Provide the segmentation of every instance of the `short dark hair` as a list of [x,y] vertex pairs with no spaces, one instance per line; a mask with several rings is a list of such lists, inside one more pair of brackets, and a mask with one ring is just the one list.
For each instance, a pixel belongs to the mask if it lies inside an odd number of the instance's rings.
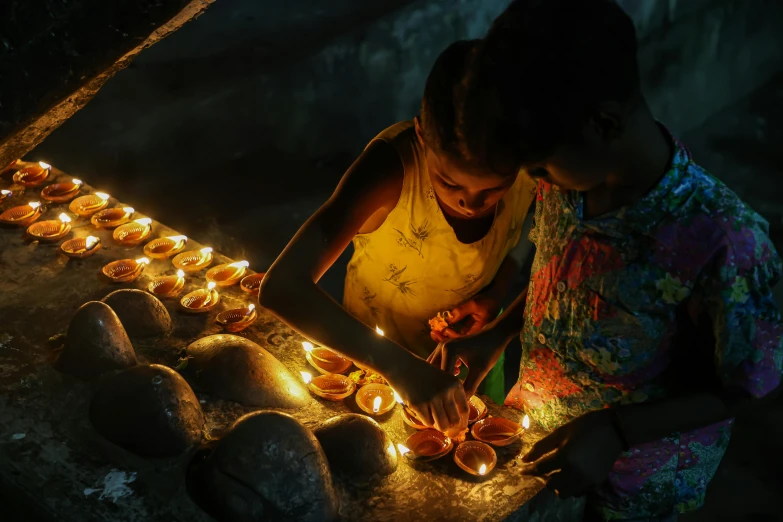
[[466,160],[485,165],[498,172],[515,171],[522,165],[541,161],[552,155],[558,146],[581,142],[583,125],[595,114],[600,103],[607,101],[629,102],[639,90],[636,34],[632,19],[612,0],[515,0],[494,22],[485,38],[474,54],[459,96],[457,131],[462,155]]
[[459,89],[468,64],[470,55],[478,46],[479,40],[460,40],[449,45],[436,59],[426,81],[419,117],[424,140],[427,146],[454,157],[459,157],[459,145],[456,132],[456,94]]

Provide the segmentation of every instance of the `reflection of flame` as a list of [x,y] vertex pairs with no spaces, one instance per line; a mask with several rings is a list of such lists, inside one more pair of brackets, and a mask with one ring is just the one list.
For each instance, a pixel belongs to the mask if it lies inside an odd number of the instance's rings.
[[478,471],[479,475],[485,475],[487,470],[487,468],[486,464],[482,464],[479,469]]
[[62,222],[63,223],[69,223],[71,222],[71,218],[66,214],[65,213],[61,213],[59,216],[59,218]]
[[303,371],[300,372],[300,373],[303,380],[306,384],[309,384],[310,383],[312,379],[312,375],[310,373]]
[[249,266],[249,262],[245,260],[242,261],[233,263],[229,265],[230,267],[239,268],[247,267]]
[[99,238],[92,236],[88,236],[85,241],[85,250],[89,250],[99,242]]
[[140,259],[136,259],[136,263],[139,264],[149,264],[149,259],[145,258],[138,258]]
[[301,343],[305,351],[308,352],[308,353],[313,351],[314,347],[312,343],[306,341]]
[[44,169],[51,169],[51,165],[48,164],[42,161],[39,161],[39,166]]
[[100,198],[100,199],[105,200],[106,200],[110,199],[110,195],[107,194],[102,192],[97,192],[94,194]]
[[28,203],[28,205],[31,209],[35,210],[36,209],[40,206],[40,202],[32,202]]
[[401,456],[403,456],[411,451],[411,450],[402,444],[398,443],[397,446],[397,448]]
[[209,282],[207,286],[208,290],[212,291],[216,286],[216,283],[214,282]]
[[0,193],[1,194],[5,196],[13,195],[11,194],[13,193],[9,190],[1,190]]
[[383,330],[377,326],[375,328],[376,333],[381,336],[383,336],[385,335]]
[[525,414],[522,422],[522,426],[525,430],[529,429],[530,425],[530,420],[528,415],[527,414]]
[[182,279],[183,278],[184,278],[185,273],[182,269],[178,270],[176,274],[178,278]]
[[376,396],[373,402],[373,413],[375,413],[379,412],[381,406],[382,400],[381,396]]
[[123,211],[128,214],[133,214],[135,211],[136,210],[132,207],[125,207],[124,206]]
[[398,393],[394,390],[392,390],[394,395],[395,401],[400,404],[403,404],[403,400]]
[[393,457],[392,458],[396,457],[396,453],[394,443],[390,441],[389,445],[386,450],[389,456]]
[[82,183],[82,181],[76,178],[73,178],[72,180],[72,184],[77,185],[81,185]]
[[138,224],[146,227],[151,225],[152,221],[152,219],[148,218],[143,218],[133,221]]

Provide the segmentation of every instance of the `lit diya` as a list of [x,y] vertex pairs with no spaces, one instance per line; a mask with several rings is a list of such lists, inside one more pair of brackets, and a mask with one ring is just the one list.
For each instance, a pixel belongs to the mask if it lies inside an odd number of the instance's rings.
[[351,395],[355,389],[355,384],[349,379],[343,375],[335,374],[328,374],[320,375],[314,378],[307,372],[302,371],[301,374],[304,382],[308,385],[309,389],[316,395],[330,401],[339,401]]
[[74,178],[71,181],[52,184],[47,186],[42,189],[41,194],[42,198],[51,202],[64,202],[69,201],[75,197],[79,192],[83,181]]
[[172,262],[175,267],[189,273],[197,272],[205,268],[211,264],[213,260],[213,249],[210,247],[205,247],[198,251],[192,251],[180,253],[173,258]]
[[148,218],[141,218],[132,222],[122,225],[115,229],[112,236],[114,240],[125,246],[136,246],[146,239],[150,235],[152,227],[152,219]]
[[29,165],[16,172],[13,177],[14,182],[15,182],[26,187],[33,187],[38,186],[44,183],[48,177],[52,166],[44,162],[38,162],[38,164]]
[[469,414],[468,423],[472,424],[486,417],[488,411],[486,405],[478,396],[472,395],[469,400]]
[[185,311],[192,313],[202,313],[207,312],[215,307],[219,303],[220,299],[219,293],[215,289],[215,282],[209,282],[206,289],[201,289],[188,293],[181,299],[180,304]]
[[102,270],[104,275],[109,278],[112,282],[132,282],[140,276],[146,266],[150,261],[146,258],[140,258],[135,260],[131,259],[125,259],[111,262],[104,266]]
[[61,251],[67,256],[73,258],[85,258],[90,256],[102,248],[101,242],[99,238],[92,236],[87,237],[76,238],[65,241],[61,246]]
[[99,228],[113,229],[128,222],[135,211],[134,207],[124,207],[120,208],[113,208],[101,210],[92,215],[91,220],[90,220],[93,225]]
[[163,237],[155,239],[147,243],[144,247],[144,254],[152,258],[159,259],[165,259],[174,255],[182,251],[187,243],[188,239],[186,235],[179,235],[177,236]]
[[0,202],[1,202],[7,198],[13,196],[13,192],[9,190],[3,189],[4,190],[0,190]]
[[351,361],[334,352],[323,347],[314,347],[312,343],[305,341],[302,345],[306,353],[306,358],[309,363],[322,374],[337,374],[342,373],[351,367],[352,363]]
[[254,296],[258,296],[261,284],[264,278],[265,273],[259,273],[246,276],[240,281],[240,288],[244,291]]
[[444,456],[450,452],[453,446],[451,439],[439,431],[434,429],[426,429],[426,430],[415,432],[407,439],[405,445],[398,444],[398,449],[401,455],[411,460],[426,461],[434,460]]
[[497,455],[493,448],[483,442],[475,441],[465,441],[458,445],[454,454],[454,462],[462,469],[473,475],[480,476],[484,476],[495,468],[497,461]]
[[0,214],[0,222],[7,225],[28,226],[39,218],[41,214],[40,202],[31,202],[27,204],[11,208]]
[[27,230],[27,234],[34,239],[46,242],[51,242],[59,240],[71,231],[70,218],[67,214],[61,213],[58,220],[50,220],[38,222],[31,225]]
[[222,287],[226,286],[230,286],[237,283],[245,274],[250,262],[242,260],[242,261],[226,264],[218,265],[207,271],[206,276],[207,281],[211,281]]
[[471,429],[471,433],[475,439],[499,447],[510,445],[520,439],[525,430],[529,428],[529,417],[525,414],[522,425],[505,418],[499,417],[488,417],[475,423]]
[[367,384],[359,389],[356,396],[356,400],[357,404],[362,410],[371,415],[382,415],[390,411],[397,404],[394,392],[391,387],[381,384]]
[[159,298],[176,297],[181,291],[184,286],[185,280],[184,278],[185,274],[182,270],[178,270],[176,276],[163,276],[157,277],[150,282],[147,289],[151,293]]
[[254,304],[250,304],[246,307],[238,308],[224,311],[218,314],[215,320],[220,325],[227,331],[232,333],[242,331],[253,323],[257,317],[257,313]]
[[110,197],[108,194],[101,192],[96,192],[95,194],[91,194],[78,197],[71,202],[68,209],[73,213],[81,217],[87,217],[107,207]]

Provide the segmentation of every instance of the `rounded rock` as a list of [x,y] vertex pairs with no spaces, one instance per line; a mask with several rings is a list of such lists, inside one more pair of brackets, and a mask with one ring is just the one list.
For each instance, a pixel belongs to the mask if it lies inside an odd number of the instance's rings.
[[223,438],[195,456],[188,469],[187,488],[192,499],[203,509],[217,520],[250,521],[256,520],[317,522],[335,520],[339,506],[325,454],[312,432],[291,416],[280,412],[262,411],[242,416]]
[[198,400],[184,378],[170,368],[159,365],[144,365],[125,370],[107,378],[95,393],[90,406],[90,420],[97,431],[111,442],[129,451],[145,457],[170,457],[178,455],[190,447],[200,442],[205,419]]
[[292,375],[285,366],[266,350],[246,338],[234,335],[219,334],[205,337],[194,342],[186,348],[189,359],[186,371],[188,376],[198,387],[215,396],[250,406],[288,409],[301,407],[312,401],[308,391],[299,380]]
[[135,289],[121,289],[108,294],[102,301],[111,307],[115,312],[131,337],[151,337],[167,335],[171,331],[172,321],[169,312],[158,298],[147,292]]
[[106,372],[128,368],[137,365],[136,354],[124,328],[115,312],[106,304],[96,301],[84,303],[75,313],[68,328],[64,347],[55,364],[56,369],[84,380],[91,380]]
[[391,474],[397,469],[398,461],[395,446],[386,433],[376,421],[366,416],[352,413],[333,417],[324,422],[314,431],[329,461],[330,466],[333,471],[353,481],[364,482]]

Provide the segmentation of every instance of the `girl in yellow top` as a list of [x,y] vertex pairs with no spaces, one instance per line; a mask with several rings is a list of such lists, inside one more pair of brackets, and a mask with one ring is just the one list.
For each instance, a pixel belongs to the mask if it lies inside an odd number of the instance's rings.
[[[515,250],[536,187],[529,178],[515,175],[501,176],[463,162],[457,152],[454,131],[454,93],[475,40],[454,43],[438,58],[427,80],[420,116],[413,121],[398,123],[381,133],[349,168],[331,198],[305,223],[267,273],[260,294],[260,303],[306,337],[383,375],[424,423],[440,428],[467,425],[467,404],[464,389],[456,378],[430,366],[424,360],[444,337],[454,337],[478,331],[497,316],[505,293],[521,270],[524,247]],[[318,288],[317,282],[352,240],[356,250],[347,268],[343,308]],[[452,321],[463,326],[430,335],[428,320],[445,309],[453,312]],[[376,325],[384,330],[385,337],[374,334]]]

